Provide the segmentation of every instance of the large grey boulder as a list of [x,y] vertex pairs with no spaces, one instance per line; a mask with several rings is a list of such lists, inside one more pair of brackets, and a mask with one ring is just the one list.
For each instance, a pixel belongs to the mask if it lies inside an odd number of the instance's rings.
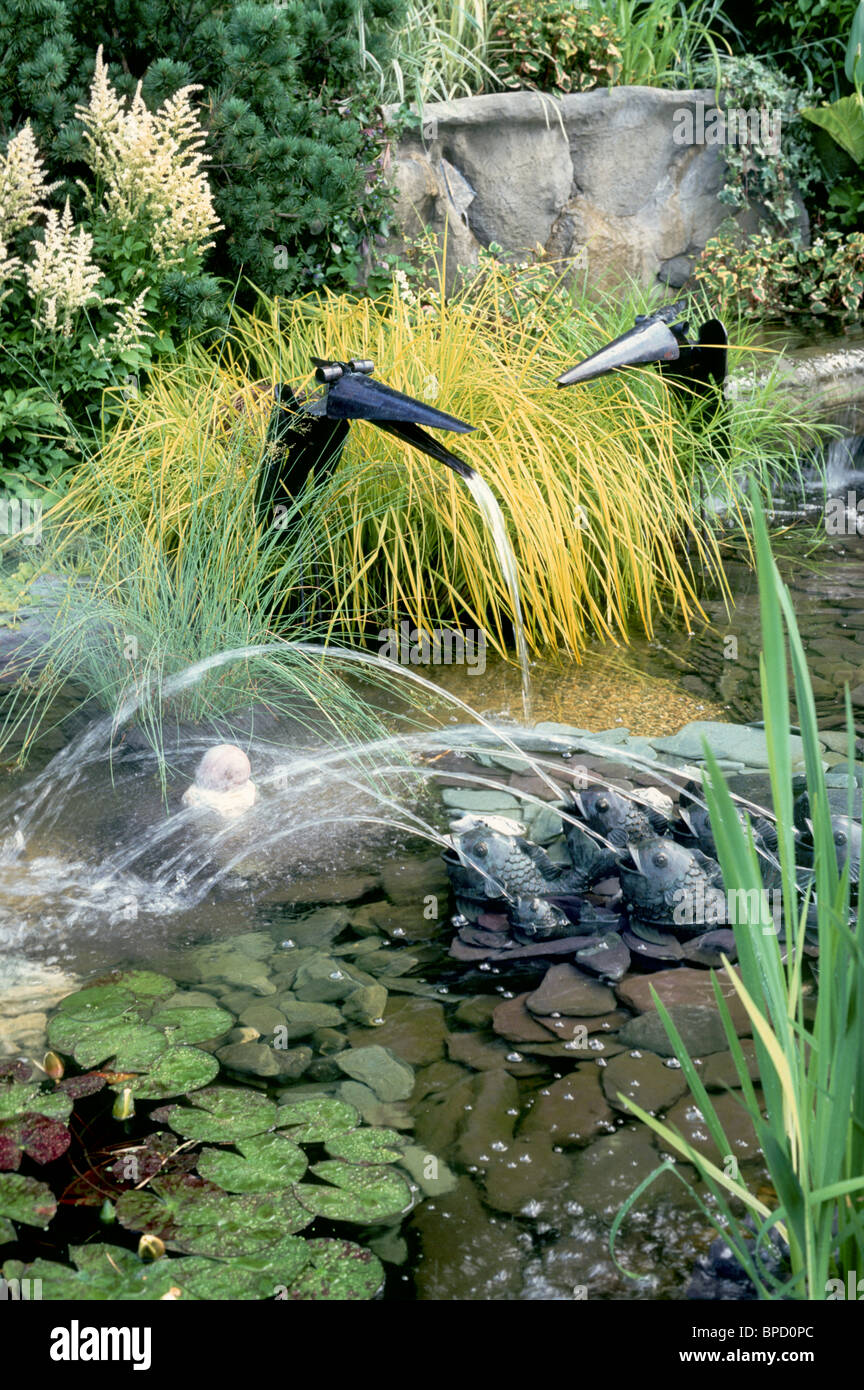
[[407,237],[430,225],[441,239],[447,224],[447,280],[451,284],[457,265],[475,265],[480,248],[495,242],[513,257],[529,256],[538,246],[555,259],[573,258],[587,269],[589,285],[598,289],[616,287],[630,276],[645,285],[660,283],[676,287],[686,282],[696,256],[731,209],[717,199],[725,178],[722,146],[680,142],[690,112],[693,130],[700,130],[699,105],[709,111],[715,102],[711,91],[679,91],[619,86],[557,96],[525,91],[471,97],[425,106],[422,131],[402,138],[395,157],[396,223]]

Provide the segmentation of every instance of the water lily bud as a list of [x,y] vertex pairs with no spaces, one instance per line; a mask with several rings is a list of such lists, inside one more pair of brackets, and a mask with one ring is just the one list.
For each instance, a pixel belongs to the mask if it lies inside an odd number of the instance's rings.
[[99,1215],[100,1221],[106,1224],[112,1224],[116,1219],[116,1209],[112,1201],[106,1198],[102,1205]]
[[134,1101],[131,1089],[125,1088],[119,1092],[115,1101],[112,1112],[113,1118],[123,1120],[131,1118],[135,1113],[135,1108]]
[[65,1071],[65,1066],[58,1054],[52,1051],[47,1051],[43,1059],[42,1068],[51,1079],[58,1081],[63,1078]]
[[153,1262],[164,1257],[166,1248],[164,1243],[159,1237],[149,1234],[145,1234],[140,1237],[137,1253],[140,1260],[147,1262]]

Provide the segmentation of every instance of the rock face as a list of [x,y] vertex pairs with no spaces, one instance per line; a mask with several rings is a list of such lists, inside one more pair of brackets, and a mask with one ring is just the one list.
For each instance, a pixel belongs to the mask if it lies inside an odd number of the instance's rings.
[[678,142],[690,111],[698,129],[698,106],[713,107],[712,92],[620,87],[554,97],[529,91],[471,97],[425,106],[422,135],[409,135],[400,142],[392,170],[397,194],[396,223],[407,238],[431,225],[440,238],[447,224],[447,276],[450,283],[458,265],[475,265],[479,249],[495,241],[510,255],[528,256],[539,246],[554,259],[574,258],[587,269],[589,283],[598,289],[618,286],[628,275],[647,285],[661,283],[673,289],[687,281],[694,260],[730,209],[717,198],[725,177],[722,147]]

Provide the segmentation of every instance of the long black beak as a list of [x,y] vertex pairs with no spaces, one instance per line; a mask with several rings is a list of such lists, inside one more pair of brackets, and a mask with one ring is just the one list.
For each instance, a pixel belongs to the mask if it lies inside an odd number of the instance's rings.
[[559,388],[596,379],[615,369],[660,362],[672,362],[678,360],[681,350],[678,340],[662,312],[647,318],[606,346],[560,376],[556,383]]
[[474,477],[474,471],[467,463],[426,433],[422,426],[461,434],[472,432],[475,427],[427,404],[389,387],[372,377],[373,364],[367,360],[344,363],[314,359],[317,379],[327,387],[322,411],[328,419],[338,421],[363,420],[373,423],[466,478]]

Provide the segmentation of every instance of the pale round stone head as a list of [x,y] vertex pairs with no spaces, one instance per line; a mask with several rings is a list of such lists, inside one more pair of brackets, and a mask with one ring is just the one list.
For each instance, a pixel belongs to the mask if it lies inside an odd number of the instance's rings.
[[203,757],[196,771],[195,782],[198,787],[203,789],[224,792],[230,791],[247,783],[251,775],[251,765],[248,757],[238,746],[231,744],[222,744],[210,748]]

